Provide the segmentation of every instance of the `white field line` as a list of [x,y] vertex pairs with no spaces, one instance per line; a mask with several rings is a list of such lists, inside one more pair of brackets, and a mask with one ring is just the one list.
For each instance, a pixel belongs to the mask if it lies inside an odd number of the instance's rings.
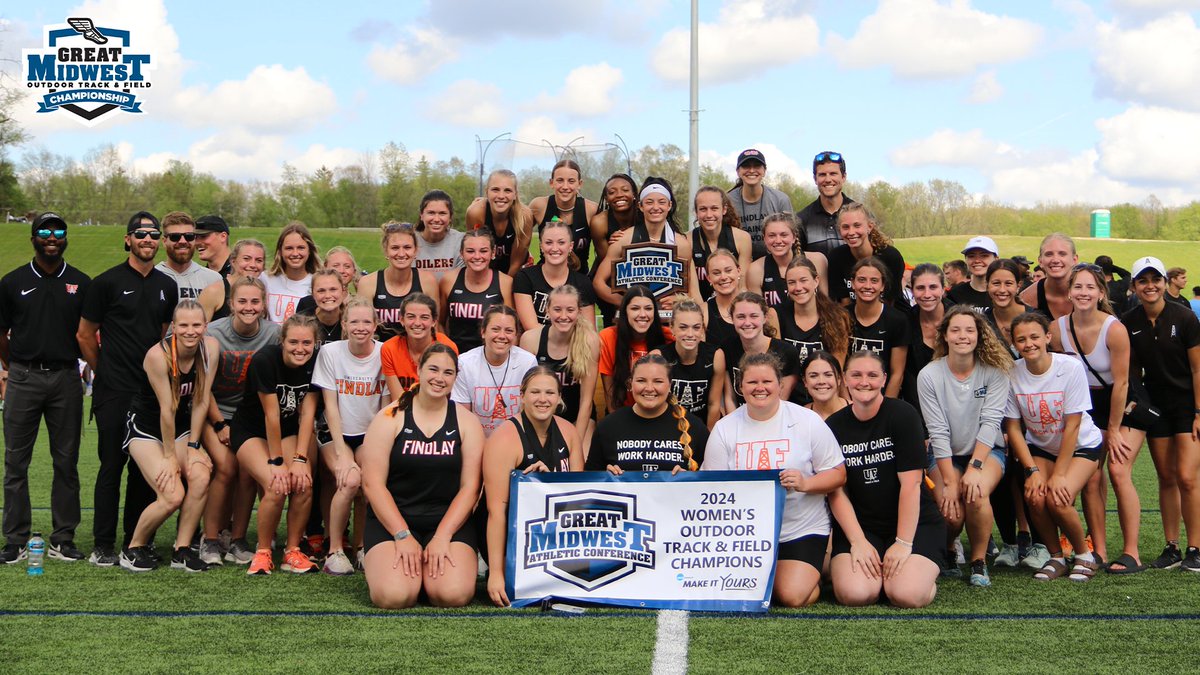
[[658,613],[655,650],[652,665],[652,675],[676,675],[686,673],[689,634],[688,627],[688,612],[677,610],[663,610]]

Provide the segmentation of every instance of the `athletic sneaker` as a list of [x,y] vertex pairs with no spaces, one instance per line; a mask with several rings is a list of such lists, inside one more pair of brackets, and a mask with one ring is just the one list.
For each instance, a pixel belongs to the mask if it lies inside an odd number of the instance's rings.
[[994,565],[1002,567],[1016,568],[1020,561],[1019,554],[1020,550],[1018,545],[1012,544],[1010,545],[1005,545],[1000,552],[995,558]]
[[1181,564],[1181,570],[1200,573],[1200,548],[1194,547],[1188,547]]
[[211,566],[223,566],[222,555],[220,547],[219,540],[213,539],[205,539],[200,547],[199,554],[199,558],[205,563]]
[[955,565],[965,565],[967,561],[966,560],[964,550],[961,539],[957,539],[954,541]]
[[1151,568],[1158,569],[1173,569],[1181,564],[1183,557],[1176,543],[1168,543],[1159,557],[1149,564]]
[[971,563],[971,573],[968,581],[971,586],[978,587],[986,587],[990,586],[990,578],[985,560],[976,560]]
[[365,552],[364,548],[357,548],[355,556],[355,566],[359,571],[363,571],[365,568]]
[[326,574],[341,576],[354,574],[355,569],[350,560],[343,550],[338,550],[327,557],[324,563],[323,570]]
[[156,565],[162,565],[165,561],[152,544],[144,547],[146,553]]
[[220,550],[223,555],[229,551],[232,541],[231,531],[227,528],[221,530],[218,535],[218,539]]
[[940,574],[942,577],[953,578],[961,578],[962,574],[957,562],[957,555],[954,549],[945,550],[943,565]]
[[1017,557],[1019,561],[1027,556],[1032,545],[1032,537],[1030,532],[1024,531],[1020,531],[1017,535],[1018,556]]
[[999,553],[999,549],[996,544],[994,539],[990,536],[989,537],[985,553],[987,560],[994,560]]
[[280,569],[285,572],[290,572],[296,574],[305,574],[317,571],[317,567],[298,547],[285,552]]
[[14,544],[9,544],[4,546],[0,554],[0,563],[7,564],[14,564],[26,559],[27,555],[25,547]]
[[270,575],[274,567],[272,557],[271,549],[260,549],[254,553],[252,561],[251,560],[247,574],[250,575]]
[[240,538],[232,541],[227,552],[224,557],[225,561],[240,565],[246,565],[250,564],[256,555],[255,551],[249,544],[245,538]]
[[96,546],[91,553],[88,560],[90,564],[100,567],[112,567],[118,564],[120,558],[112,546]]
[[1046,546],[1042,544],[1033,544],[1030,548],[1029,553],[1020,560],[1020,566],[1036,570],[1039,570],[1049,561],[1051,557]]
[[313,563],[321,562],[325,556],[325,552],[324,547],[325,543],[325,539],[323,535],[315,534],[317,535],[309,535],[305,538],[302,538],[300,544],[300,551]]
[[201,559],[199,554],[189,547],[176,548],[172,558],[171,569],[180,569],[190,573],[208,571],[211,566]]
[[122,550],[119,559],[119,563],[120,567],[128,571],[137,573],[153,571],[157,565],[148,553],[148,547],[127,547]]
[[74,562],[84,559],[84,554],[76,548],[72,541],[67,541],[60,544],[50,544],[47,551],[47,555],[49,558],[65,562]]

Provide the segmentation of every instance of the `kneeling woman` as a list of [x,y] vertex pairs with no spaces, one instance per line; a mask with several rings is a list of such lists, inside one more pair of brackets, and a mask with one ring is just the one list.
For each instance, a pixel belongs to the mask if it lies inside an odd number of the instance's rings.
[[744,355],[739,365],[746,404],[716,423],[705,452],[703,470],[781,470],[780,483],[787,490],[778,547],[778,564],[773,595],[779,604],[789,607],[809,606],[818,599],[820,576],[828,546],[830,523],[824,496],[845,483],[846,475],[842,453],[835,438],[818,414],[781,398],[782,362],[772,353]]
[[1071,356],[1050,353],[1050,323],[1042,313],[1029,312],[1018,317],[1012,324],[1013,344],[1022,356],[1011,372],[1012,388],[1006,412],[1005,429],[1010,447],[1026,472],[1025,496],[1033,523],[1050,550],[1050,559],[1033,577],[1038,580],[1053,580],[1069,572],[1057,535],[1056,527],[1061,529],[1076,552],[1069,576],[1073,581],[1089,581],[1101,566],[1086,546],[1084,530],[1074,506],[1076,497],[1097,470],[1104,451],[1102,434],[1088,414],[1091,402],[1085,371],[1079,360]]
[[633,405],[616,409],[601,420],[593,437],[586,463],[587,471],[608,471],[615,475],[632,472],[696,470],[708,439],[708,431],[703,421],[686,411],[671,394],[670,365],[660,354],[653,353],[640,357],[632,368],[627,387],[633,399]]
[[[213,372],[219,350],[216,339],[205,337],[206,321],[202,305],[188,298],[178,304],[174,313],[173,334],[152,347],[142,361],[147,377],[131,404],[127,419],[126,448],[158,498],[143,510],[128,546],[120,553],[120,567],[133,572],[151,571],[156,565],[151,554],[153,533],[176,511],[181,509],[171,566],[190,572],[206,571],[209,567],[190,546],[206,503],[212,462],[200,444],[201,432],[205,424]],[[186,495],[181,479],[181,466],[187,479]]]
[[945,525],[929,490],[922,485],[923,472],[927,462],[920,419],[910,404],[883,395],[887,375],[880,355],[861,350],[849,356],[844,373],[852,404],[825,420],[839,442],[848,465],[846,485],[830,495],[829,504],[836,523],[833,534],[831,572],[835,597],[840,604],[855,606],[874,604],[882,592],[896,607],[913,608],[925,607],[934,600],[946,533]]
[[583,456],[576,429],[569,421],[554,414],[561,404],[561,387],[557,370],[543,364],[528,370],[521,381],[521,414],[504,422],[489,438],[484,449],[483,472],[487,510],[487,549],[489,572],[487,588],[491,600],[498,606],[510,605],[505,588],[506,583],[504,561],[507,531],[510,474],[515,470],[525,473],[578,471],[583,468]]
[[375,418],[358,453],[363,475],[363,488],[370,506],[365,527],[365,573],[372,603],[387,610],[414,606],[422,589],[432,604],[440,607],[463,606],[471,601],[475,593],[477,532],[470,516],[480,495],[483,431],[474,413],[449,401],[457,373],[457,358],[451,347],[435,342],[420,355],[417,384]]

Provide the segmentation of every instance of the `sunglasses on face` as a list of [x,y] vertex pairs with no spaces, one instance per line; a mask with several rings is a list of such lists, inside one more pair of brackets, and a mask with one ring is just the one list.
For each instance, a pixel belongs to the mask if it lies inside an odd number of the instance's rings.
[[38,229],[35,233],[36,236],[41,239],[48,239],[52,237],[58,239],[62,239],[66,238],[67,233],[66,229],[52,229],[44,228],[42,229]]
[[156,230],[138,230],[128,234],[139,241],[148,237],[153,240],[159,240],[162,236],[160,231]]
[[831,162],[838,162],[842,161],[842,155],[836,152],[826,151],[817,154],[814,158],[814,163]]
[[193,233],[171,233],[166,235],[167,239],[174,243],[177,243],[181,240],[192,242],[196,239],[196,235]]

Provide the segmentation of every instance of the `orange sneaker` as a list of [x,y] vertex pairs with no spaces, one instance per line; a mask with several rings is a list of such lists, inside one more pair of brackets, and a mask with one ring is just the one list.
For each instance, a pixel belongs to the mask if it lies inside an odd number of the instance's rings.
[[1068,538],[1064,535],[1060,535],[1060,546],[1062,553],[1062,557],[1067,558],[1072,557],[1074,553],[1073,547]]
[[1095,550],[1091,534],[1087,534],[1085,538],[1086,546],[1087,544],[1087,549],[1089,553],[1093,553]]
[[285,552],[280,569],[285,572],[290,572],[296,574],[303,574],[312,573],[317,571],[317,567],[298,547]]
[[255,553],[247,572],[248,575],[270,575],[274,566],[270,549],[258,549]]

